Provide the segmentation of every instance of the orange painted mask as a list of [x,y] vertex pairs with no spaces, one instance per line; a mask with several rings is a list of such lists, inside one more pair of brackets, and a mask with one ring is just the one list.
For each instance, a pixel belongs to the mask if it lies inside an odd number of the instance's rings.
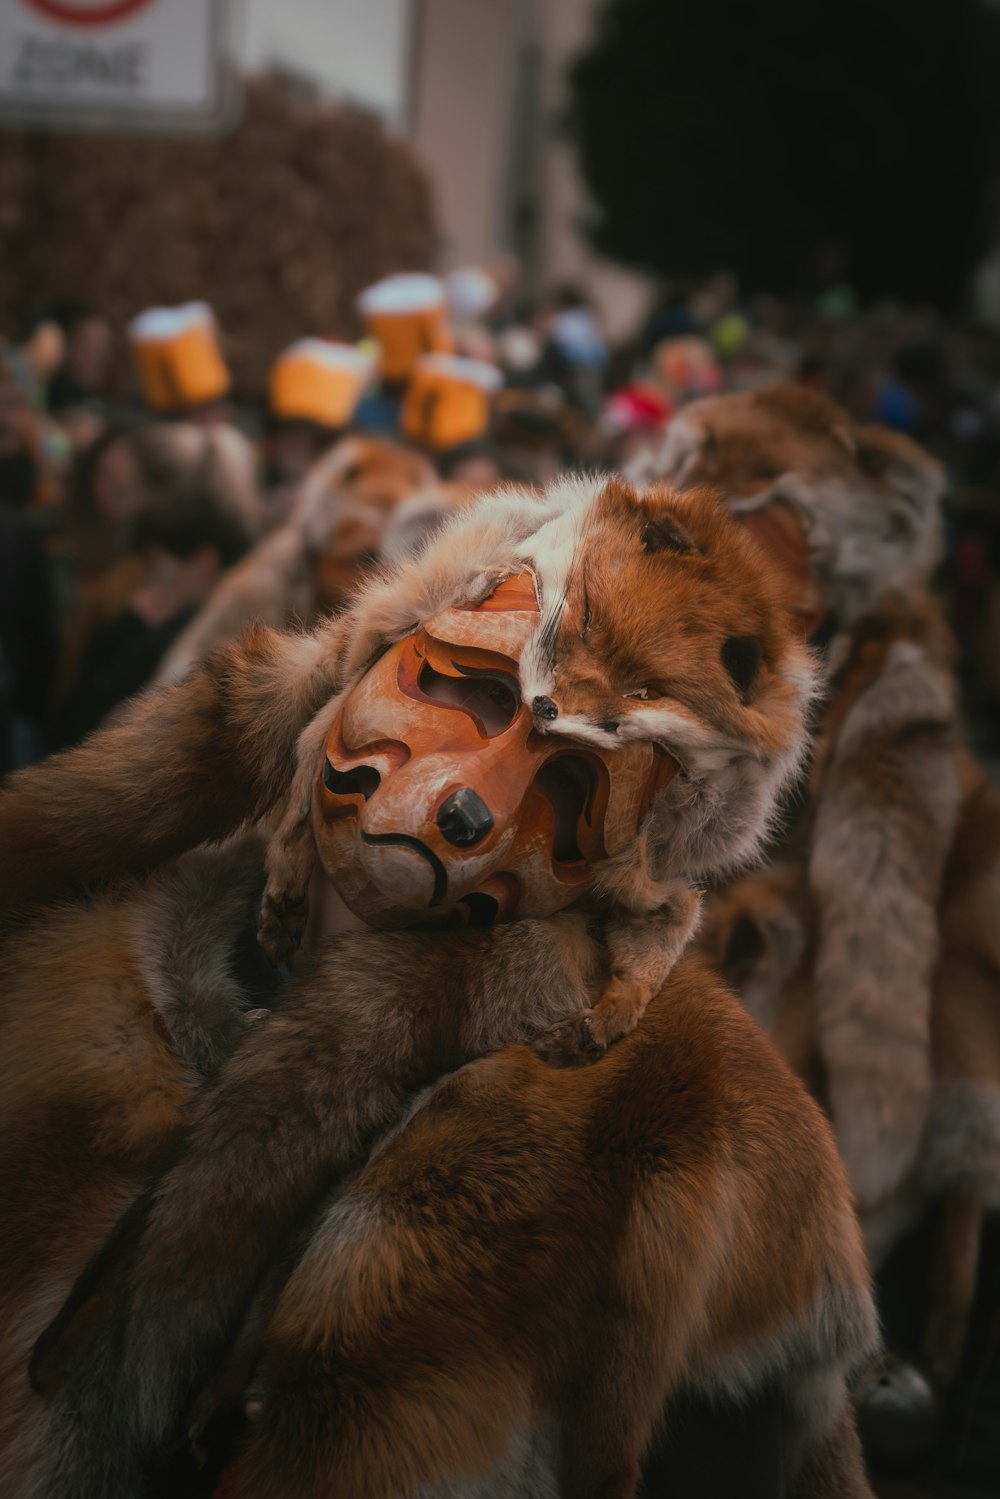
[[480,606],[446,608],[384,653],[345,698],[327,741],[314,799],[314,835],[324,869],[350,910],[372,926],[395,926],[450,915],[480,926],[517,916],[546,916],[567,906],[588,888],[595,863],[621,852],[634,839],[655,792],[670,779],[677,765],[653,743],[633,742],[606,753],[559,735],[538,733],[520,696],[518,658],[540,621],[532,576],[523,573],[507,579]]

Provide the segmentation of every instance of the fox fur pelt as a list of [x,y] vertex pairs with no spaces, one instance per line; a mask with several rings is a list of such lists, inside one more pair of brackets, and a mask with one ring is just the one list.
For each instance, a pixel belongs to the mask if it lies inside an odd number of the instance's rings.
[[[864,1256],[844,1174],[821,1114],[738,1005],[694,960],[682,959],[659,987],[639,1028],[590,1068],[552,1068],[525,1042],[591,1004],[607,978],[608,948],[581,912],[479,932],[362,933],[335,939],[274,991],[245,941],[264,878],[256,836],[201,849],[268,815],[288,794],[300,736],[383,648],[449,603],[484,598],[504,575],[531,566],[549,635],[572,603],[571,568],[589,536],[612,536],[654,582],[694,558],[690,579],[711,577],[702,544],[735,560],[697,646],[687,640],[692,686],[628,710],[649,717],[685,764],[654,806],[659,853],[677,877],[745,857],[765,833],[775,799],[799,763],[813,680],[807,657],[790,642],[763,562],[707,504],[588,479],[483,501],[314,636],[282,636],[257,626],[78,748],[14,778],[0,793],[5,983],[3,1065],[18,1075],[0,1153],[18,1229],[3,1288],[19,1311],[0,1337],[0,1374],[11,1394],[0,1473],[17,1499],[129,1499],[182,1430],[189,1402],[236,1377],[237,1403],[255,1418],[233,1486],[246,1499],[304,1499],[335,1484],[345,1496],[422,1496],[478,1478],[480,1495],[507,1493],[528,1462],[533,1492],[630,1497],[655,1425],[681,1389],[739,1398],[768,1382],[781,1388],[789,1494],[801,1499],[868,1496],[846,1384],[878,1343]],[[761,644],[733,662],[729,630],[742,609],[759,612]],[[526,684],[558,685],[558,660],[538,649],[522,664]],[[588,624],[599,641],[618,604],[613,588]],[[600,729],[581,698],[572,711],[589,733]]]
[[373,540],[380,536],[396,506],[433,483],[434,470],[420,455],[386,441],[355,436],[343,440],[315,464],[304,480],[289,520],[262,540],[228,572],[170,650],[158,669],[156,680],[160,685],[176,681],[196,662],[255,622],[278,628],[312,628],[324,614],[345,601],[341,585],[350,577],[350,567],[339,566],[333,588],[323,569],[328,557],[336,565],[347,541],[347,561],[359,548],[349,529]]
[[685,484],[714,483],[738,517],[775,503],[791,507],[799,519],[828,616],[827,704],[810,780],[807,808],[798,829],[815,917],[812,977],[817,1042],[825,1073],[826,1098],[858,1200],[869,1222],[905,1188],[921,1148],[932,1095],[931,995],[940,952],[939,911],[944,875],[958,831],[965,787],[950,633],[926,584],[940,549],[942,468],[912,441],[879,428],[857,424],[827,397],[800,388],[778,387],[747,395],[720,396],[693,403],[672,424],[661,452],[646,462],[646,474]]

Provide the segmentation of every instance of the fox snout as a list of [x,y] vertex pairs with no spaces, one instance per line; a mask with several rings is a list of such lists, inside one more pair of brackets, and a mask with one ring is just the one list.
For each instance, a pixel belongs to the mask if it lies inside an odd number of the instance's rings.
[[[543,732],[556,722],[562,710],[564,716],[573,711],[566,708],[562,709],[552,698],[545,696],[537,696],[532,699],[531,710],[535,726]],[[592,721],[595,727],[607,734],[615,734],[619,726],[618,720],[609,716],[602,717],[600,712],[586,709],[583,715]],[[604,709],[606,714],[610,713],[611,709]]]

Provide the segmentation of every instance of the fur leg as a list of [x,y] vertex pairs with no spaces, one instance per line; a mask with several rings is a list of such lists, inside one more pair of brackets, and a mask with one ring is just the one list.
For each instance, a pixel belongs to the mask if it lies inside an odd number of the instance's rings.
[[[677,986],[652,1007],[646,1027],[584,1081],[544,1068],[527,1049],[514,1047],[461,1069],[432,1091],[319,1216],[264,1334],[263,1397],[248,1447],[236,1464],[237,1499],[316,1499],[334,1480],[341,1499],[391,1499],[477,1478],[495,1465],[514,1435],[552,1420],[558,1431],[560,1492],[575,1499],[632,1499],[638,1466],[667,1394],[689,1372],[702,1382],[713,1329],[731,1324],[712,1366],[732,1369],[742,1392],[780,1376],[788,1385],[789,1472],[798,1475],[797,1499],[870,1499],[847,1406],[844,1373],[875,1339],[860,1242],[831,1143],[804,1159],[786,1133],[798,1107],[800,1146],[819,1122],[751,1022],[740,1016],[721,1061],[735,1094],[705,1086],[705,1058],[697,1040],[709,1006],[707,984],[686,1016]],[[817,1306],[811,1290],[828,1291],[831,1274],[845,1289]],[[661,1170],[664,1139],[683,1168]]]
[[860,1442],[850,1408],[845,1396],[841,1413],[826,1434],[811,1444],[801,1465],[788,1486],[788,1499],[876,1499],[865,1472]]
[[600,1330],[593,1336],[603,1355],[593,1367],[588,1361],[564,1389],[558,1410],[560,1494],[566,1499],[634,1499],[641,1474],[641,1458],[650,1445],[655,1424],[663,1406],[666,1377],[652,1376],[642,1384],[634,1378],[636,1329],[625,1320],[608,1316],[598,1318]]
[[323,708],[303,731],[298,742],[295,773],[283,816],[266,854],[267,883],[263,897],[259,941],[273,961],[278,965],[291,959],[301,943],[308,920],[308,887],[317,862],[311,820],[314,785],[324,745],[340,705],[338,699]]
[[681,881],[648,882],[642,894],[656,903],[635,916],[615,907],[604,927],[612,972],[597,1006],[558,1025],[540,1038],[535,1047],[538,1054],[552,1065],[566,1065],[595,1060],[638,1025],[653,995],[658,992],[695,932],[700,914],[701,895]]
[[290,962],[299,948],[308,924],[309,912],[308,888],[316,863],[315,846],[309,821],[297,819],[292,827],[284,820],[268,850],[265,862],[269,879],[262,898],[258,941],[276,966]]
[[815,981],[815,1002],[820,1049],[827,1071],[829,1105],[841,1151],[862,1210],[874,1209],[902,1184],[913,1165],[924,1128],[931,1092],[931,983],[938,952],[937,903],[944,860],[952,839],[958,792],[952,743],[946,730],[929,729],[902,741],[864,739],[857,751],[839,752],[828,774],[816,822],[809,876],[820,919]]
[[[580,918],[568,915],[545,922],[526,921],[488,932],[358,934],[332,943],[317,966],[292,985],[282,1009],[248,1030],[244,1043],[204,1095],[177,1162],[165,1173],[138,1214],[135,1236],[112,1270],[111,1284],[92,1275],[74,1299],[77,1313],[96,1295],[105,1298],[96,1332],[82,1337],[80,1351],[55,1395],[49,1464],[51,1492],[81,1499],[107,1499],[108,1473],[136,1471],[171,1438],[184,1405],[224,1357],[261,1275],[322,1194],[369,1149],[376,1134],[399,1118],[415,1091],[465,1060],[576,1008],[589,997],[598,954]],[[58,1318],[55,1338],[45,1337],[45,1355],[59,1357],[58,1341],[76,1337],[72,1316]]]

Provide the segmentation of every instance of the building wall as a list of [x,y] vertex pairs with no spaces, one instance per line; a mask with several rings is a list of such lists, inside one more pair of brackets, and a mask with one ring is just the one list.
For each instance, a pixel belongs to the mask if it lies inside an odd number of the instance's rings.
[[629,272],[594,254],[579,227],[587,209],[587,193],[578,170],[572,143],[558,125],[565,107],[565,78],[568,65],[588,40],[598,0],[543,0],[546,22],[545,46],[545,104],[550,127],[541,147],[545,203],[542,260],[547,281],[574,281],[584,286],[600,310],[606,329],[614,337],[624,336],[636,325],[651,298],[652,286],[648,278]]
[[320,96],[353,100],[375,110],[392,125],[401,126],[405,123],[409,66],[409,29],[414,0],[238,0],[233,21],[238,60],[245,71],[254,72],[276,66],[293,72],[314,83]]
[[572,148],[559,129],[566,65],[587,40],[597,0],[244,0],[238,55],[248,71],[276,65],[314,81],[321,95],[358,100],[410,135],[435,180],[442,235],[441,264],[489,263],[505,251],[516,250],[524,264],[529,285],[538,289],[563,279],[581,283],[595,299],[610,333],[621,336],[635,323],[650,292],[646,281],[604,262],[589,250],[578,228],[587,204]]
[[453,263],[490,261],[503,246],[502,199],[510,125],[512,28],[518,8],[516,0],[419,0],[412,36],[414,55],[410,128],[415,143],[434,174],[445,241],[443,249],[446,260]]
[[513,248],[520,256],[536,290],[561,280],[578,282],[591,294],[612,337],[623,336],[636,323],[650,296],[649,281],[613,266],[591,253],[579,229],[587,203],[571,144],[560,129],[567,63],[587,41],[596,0],[422,0],[414,40],[415,109],[412,119],[413,136],[437,181],[447,263],[482,262]]

